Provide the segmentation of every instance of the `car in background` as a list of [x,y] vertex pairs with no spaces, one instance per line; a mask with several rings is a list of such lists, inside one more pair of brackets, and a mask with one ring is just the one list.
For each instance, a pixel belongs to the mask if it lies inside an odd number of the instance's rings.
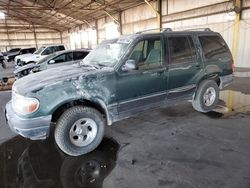
[[9,52],[6,56],[6,60],[9,62],[14,61],[15,57],[19,55],[26,54],[33,54],[36,50],[36,48],[32,47],[28,47],[30,48],[23,48],[17,51],[10,53]]
[[5,52],[2,52],[3,55],[6,56],[10,54],[15,53],[21,50],[21,48],[13,48]]
[[42,59],[43,58],[55,52],[65,50],[65,46],[61,44],[59,45],[53,45],[43,46],[39,48],[39,49],[32,54],[26,54],[21,56],[17,56],[15,59],[15,63],[19,66],[22,66],[31,63],[35,63]]
[[15,77],[17,79],[18,79],[31,73],[33,73],[41,71],[46,69],[53,68],[58,66],[75,64],[80,62],[81,60],[85,58],[90,51],[89,49],[82,49],[78,50],[67,50],[56,52],[47,56],[40,60],[36,63],[32,63],[19,67],[14,71]]
[[0,64],[2,67],[2,68],[6,69],[5,59],[3,54],[4,53],[0,52]]

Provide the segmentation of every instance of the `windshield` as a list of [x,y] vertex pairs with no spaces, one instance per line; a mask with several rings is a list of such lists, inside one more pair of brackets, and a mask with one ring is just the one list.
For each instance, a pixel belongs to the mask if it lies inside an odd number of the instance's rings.
[[52,54],[51,54],[43,58],[36,63],[37,64],[41,64],[48,61],[57,55],[58,54],[54,53]]
[[40,47],[36,52],[35,50],[34,54],[39,54],[47,47],[42,46],[44,47]]
[[81,61],[81,65],[84,66],[100,66],[111,67],[115,66],[126,51],[128,46],[130,43],[130,41],[129,40],[119,39],[114,39],[112,40],[108,40],[101,43],[97,48],[92,51]]

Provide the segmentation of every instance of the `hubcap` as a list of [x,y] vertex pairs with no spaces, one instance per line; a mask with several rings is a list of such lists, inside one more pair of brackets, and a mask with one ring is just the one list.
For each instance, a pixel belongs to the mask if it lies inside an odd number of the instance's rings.
[[216,92],[214,88],[213,87],[209,87],[204,94],[203,99],[203,101],[206,106],[210,106],[214,103],[216,96]]
[[71,128],[69,133],[70,139],[71,142],[76,146],[81,147],[89,145],[95,138],[97,134],[97,124],[92,119],[88,118],[83,118],[76,121]]

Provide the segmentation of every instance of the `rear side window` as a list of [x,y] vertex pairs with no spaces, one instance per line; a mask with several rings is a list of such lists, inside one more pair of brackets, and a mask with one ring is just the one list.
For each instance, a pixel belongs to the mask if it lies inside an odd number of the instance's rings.
[[30,48],[28,53],[33,53],[37,50],[35,48],[31,48],[31,50]]
[[22,49],[19,54],[24,54],[28,53],[28,50],[26,49]]
[[53,59],[55,62],[56,63],[61,63],[65,62],[72,61],[72,52],[68,53],[62,54],[58,56]]
[[222,57],[229,56],[230,56],[230,53],[226,44],[224,40],[219,36],[200,36],[199,38],[203,51],[204,55],[207,60],[216,60]]
[[87,52],[73,52],[73,59],[76,60],[80,60],[85,58],[85,56],[89,53]]
[[194,62],[195,50],[193,42],[191,37],[183,36],[174,36],[168,38],[169,47],[170,55],[170,60],[171,64],[186,63],[190,63]]
[[65,50],[65,47],[62,45],[60,45],[59,47],[58,45],[59,51],[64,50]]

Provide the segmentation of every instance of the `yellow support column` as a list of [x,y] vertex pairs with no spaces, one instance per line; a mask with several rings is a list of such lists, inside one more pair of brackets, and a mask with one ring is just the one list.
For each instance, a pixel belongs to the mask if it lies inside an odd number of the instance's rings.
[[242,0],[235,0],[234,3],[234,8],[236,15],[235,14],[234,27],[233,44],[232,55],[233,53],[234,64],[235,64],[237,56],[238,42],[239,26],[240,19],[241,15],[241,6]]
[[[234,0],[234,10],[236,14],[235,16],[234,25],[233,45],[232,53],[233,57],[233,62],[235,67],[237,56],[238,45],[239,31],[239,24],[241,16],[241,8],[242,0]],[[233,91],[229,91],[227,105],[229,111],[233,111],[233,107],[234,99],[233,101],[234,95]]]

